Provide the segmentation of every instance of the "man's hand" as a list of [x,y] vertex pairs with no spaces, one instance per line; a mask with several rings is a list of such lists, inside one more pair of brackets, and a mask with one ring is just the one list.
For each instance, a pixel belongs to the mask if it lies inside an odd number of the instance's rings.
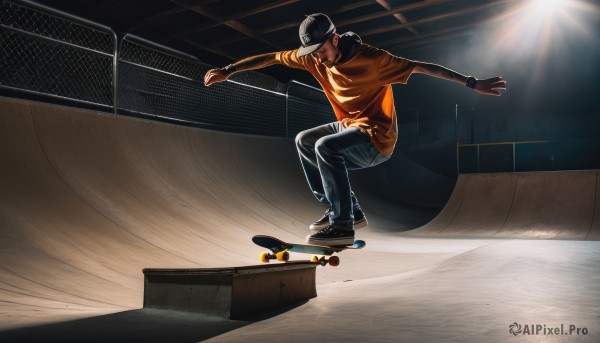
[[276,53],[268,53],[264,54],[248,57],[240,61],[222,68],[209,70],[205,75],[204,80],[205,86],[209,86],[215,83],[225,81],[232,75],[235,73],[263,68],[277,63],[276,58],[275,60]]
[[222,82],[228,79],[229,75],[223,70],[219,68],[215,68],[210,70],[205,74],[204,81],[205,86],[209,86],[213,84],[218,82]]
[[506,81],[501,77],[494,77],[489,79],[481,80],[477,80],[476,86],[474,90],[479,93],[488,95],[499,96],[501,95],[500,91],[506,90]]
[[[440,65],[416,61],[416,65],[412,73],[423,73],[435,77],[455,82],[466,86],[467,76],[461,74]],[[478,80],[474,90],[479,93],[488,95],[499,96],[501,95],[500,90],[506,90],[506,82],[501,76],[488,79]]]

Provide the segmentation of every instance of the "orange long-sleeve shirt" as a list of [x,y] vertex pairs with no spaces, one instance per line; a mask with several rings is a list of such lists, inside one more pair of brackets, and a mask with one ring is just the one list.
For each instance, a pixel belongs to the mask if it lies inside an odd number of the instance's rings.
[[386,155],[392,155],[397,139],[397,126],[393,95],[391,85],[395,83],[406,83],[416,65],[414,61],[395,56],[384,50],[379,49],[362,43],[351,59],[339,65],[329,68],[320,63],[310,55],[298,57],[298,49],[286,51],[277,52],[275,57],[278,62],[289,67],[304,69],[311,73],[321,85],[334,110],[337,119],[343,123],[344,127],[357,127],[370,136],[373,143],[377,150]]

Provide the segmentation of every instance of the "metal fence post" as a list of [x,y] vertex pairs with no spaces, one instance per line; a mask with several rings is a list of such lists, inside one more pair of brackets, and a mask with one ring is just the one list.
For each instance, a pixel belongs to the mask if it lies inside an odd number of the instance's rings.
[[119,47],[119,43],[118,38],[115,32],[111,29],[113,35],[114,43],[113,67],[113,112],[115,115],[118,114],[118,61]]
[[458,126],[458,104],[455,104],[455,129],[454,127],[455,135],[456,155],[456,175],[458,176],[460,173],[460,166],[459,151],[459,147]]
[[291,81],[288,81],[287,83],[285,97],[285,137],[289,139],[289,92]]

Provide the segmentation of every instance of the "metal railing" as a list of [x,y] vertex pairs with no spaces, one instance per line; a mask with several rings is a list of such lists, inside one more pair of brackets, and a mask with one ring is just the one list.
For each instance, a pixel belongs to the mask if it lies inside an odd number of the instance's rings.
[[[208,87],[202,85],[203,76],[210,67],[193,56],[130,34],[119,40],[112,28],[27,0],[0,0],[0,90],[8,90],[85,106],[90,104],[119,114],[138,116],[219,130],[272,136],[291,137],[302,130],[336,120],[333,111],[322,90],[293,81],[282,83],[272,77],[256,72],[238,73],[225,82]],[[473,110],[452,105],[413,109],[399,109],[397,115],[399,132],[398,149],[417,162],[439,173],[450,176],[465,172],[514,171],[545,169],[600,168],[598,140],[545,141],[472,144],[482,140],[475,125]],[[568,164],[567,159],[575,159],[576,163]],[[577,152],[587,152],[579,158]],[[565,152],[565,146],[572,149]]]
[[457,144],[457,154],[459,162],[459,173],[465,173],[516,172],[589,169],[600,169],[600,154],[596,153],[600,150],[600,139],[594,138],[587,139],[574,139],[527,141],[472,144]]
[[23,92],[37,94],[79,102],[93,104],[113,109],[116,90],[114,79],[116,68],[117,36],[111,28],[27,0],[1,0],[0,5],[0,72],[0,88],[17,89]]
[[187,125],[199,126],[214,129],[274,136],[285,135],[285,94],[278,91],[279,83],[274,79],[255,73],[245,73],[241,75],[235,75],[226,82],[207,87],[202,84],[203,75],[211,66],[202,63],[195,57],[132,35],[127,35],[121,40],[119,54],[119,112],[178,122]]
[[271,77],[255,72],[237,73],[226,82],[205,88],[202,83],[204,73],[212,67],[199,61],[196,57],[127,33],[120,41],[111,28],[28,0],[0,0],[0,66],[0,88],[41,96],[45,99],[59,99],[64,103],[90,104],[121,114],[139,116],[220,130],[275,136],[290,136],[306,128],[336,120],[326,98],[321,90],[296,82],[282,83]]

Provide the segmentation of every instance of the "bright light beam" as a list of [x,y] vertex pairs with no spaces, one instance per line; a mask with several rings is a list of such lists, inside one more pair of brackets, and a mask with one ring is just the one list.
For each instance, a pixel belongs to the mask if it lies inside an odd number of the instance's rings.
[[567,0],[535,0],[532,6],[535,11],[540,13],[553,15],[552,14],[561,9],[561,7],[565,5],[566,2],[567,4]]
[[499,24],[491,36],[494,47],[502,51],[508,51],[513,59],[532,58],[542,59],[552,51],[559,52],[570,39],[588,39],[596,41],[592,34],[593,30],[588,27],[589,18],[597,19],[600,12],[598,5],[581,0],[529,0],[520,2],[509,10],[500,16]]
[[555,81],[574,80],[569,76],[582,74],[586,69],[595,70],[597,63],[593,58],[600,54],[600,36],[598,32],[600,25],[600,2],[596,0],[516,0],[507,2],[507,7],[484,26],[475,29],[469,41],[457,58],[456,64],[465,63],[473,64],[486,71],[509,70],[520,78],[519,82],[524,98],[543,96],[545,90],[559,87],[564,83]]

